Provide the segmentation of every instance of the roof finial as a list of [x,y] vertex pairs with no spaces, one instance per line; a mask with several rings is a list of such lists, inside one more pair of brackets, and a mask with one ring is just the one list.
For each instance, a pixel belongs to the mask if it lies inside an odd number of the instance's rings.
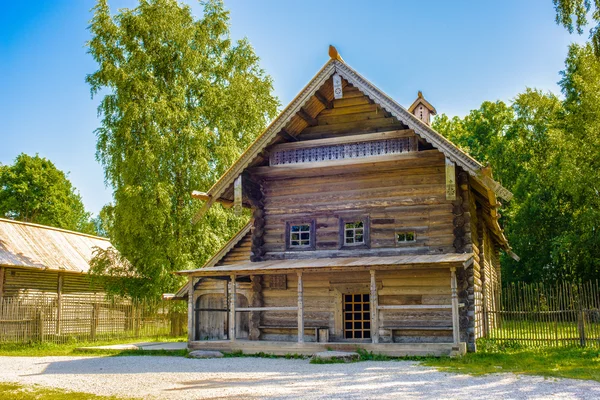
[[418,93],[418,98],[423,98],[422,91],[419,90]]
[[336,48],[332,45],[330,45],[329,48],[329,54],[330,58],[336,60],[344,62],[341,56],[338,52]]

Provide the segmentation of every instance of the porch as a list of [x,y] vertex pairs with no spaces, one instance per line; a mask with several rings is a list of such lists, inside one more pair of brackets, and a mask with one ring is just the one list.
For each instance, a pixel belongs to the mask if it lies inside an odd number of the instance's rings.
[[330,349],[345,351],[359,349],[392,356],[464,354],[466,346],[461,340],[459,317],[460,305],[457,290],[457,270],[463,269],[472,259],[470,254],[446,254],[442,255],[291,260],[245,263],[207,268],[191,271],[188,289],[188,316],[188,348],[230,351],[239,350],[248,354],[263,352],[271,354],[309,354]]
[[369,352],[395,357],[412,356],[447,356],[466,353],[466,346],[464,342],[459,343],[457,352],[453,343],[373,343],[329,342],[325,343],[311,342],[298,342],[266,341],[262,340],[256,341],[243,339],[234,341],[224,340],[192,341],[188,343],[188,350],[213,350],[225,352],[231,352],[240,351],[245,354],[252,354],[263,353],[284,356],[290,354],[294,354],[310,356],[318,352],[333,350],[338,351],[355,351],[359,348]]

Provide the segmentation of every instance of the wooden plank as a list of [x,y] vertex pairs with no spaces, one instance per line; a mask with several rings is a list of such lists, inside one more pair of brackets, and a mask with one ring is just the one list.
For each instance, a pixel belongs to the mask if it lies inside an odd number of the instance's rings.
[[253,312],[274,311],[297,311],[299,307],[290,307],[275,306],[271,307],[238,307],[235,312]]
[[382,305],[378,306],[378,310],[432,310],[447,309],[451,309],[453,305]]

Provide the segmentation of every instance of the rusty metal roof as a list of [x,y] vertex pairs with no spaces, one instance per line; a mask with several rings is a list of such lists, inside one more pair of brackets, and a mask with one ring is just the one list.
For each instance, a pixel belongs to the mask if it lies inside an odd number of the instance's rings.
[[83,273],[88,272],[95,248],[100,248],[104,250],[112,246],[109,240],[104,238],[52,227],[0,218],[0,266],[30,267],[28,268],[59,270]]

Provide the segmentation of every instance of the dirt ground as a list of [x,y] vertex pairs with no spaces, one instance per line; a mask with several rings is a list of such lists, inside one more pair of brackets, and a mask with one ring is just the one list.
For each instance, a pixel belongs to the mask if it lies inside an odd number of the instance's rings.
[[336,398],[355,399],[463,399],[467,398],[506,399],[600,399],[600,382],[499,374],[476,377],[445,373],[407,361],[367,362],[344,364],[309,364],[308,360],[263,359],[255,358],[191,359],[178,357],[130,356],[132,357],[0,357],[0,381],[34,384],[104,395],[166,399],[260,399],[264,398],[287,399],[332,399]]

